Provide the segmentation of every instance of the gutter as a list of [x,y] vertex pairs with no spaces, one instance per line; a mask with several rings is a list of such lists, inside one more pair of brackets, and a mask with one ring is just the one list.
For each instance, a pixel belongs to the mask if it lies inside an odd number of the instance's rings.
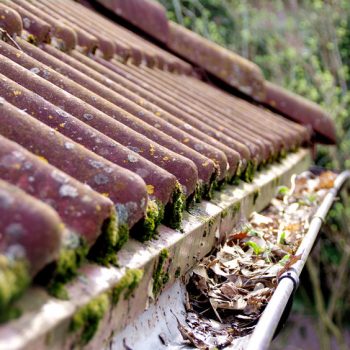
[[339,192],[347,181],[350,179],[350,171],[344,171],[336,177],[333,189],[329,190],[312,219],[307,233],[295,255],[301,255],[301,259],[298,261],[287,271],[280,277],[279,283],[272,297],[266,307],[256,326],[254,331],[250,337],[246,350],[263,350],[268,349],[283,316],[287,312],[289,312],[288,308],[290,308],[294,293],[298,286],[299,282],[299,277],[313,246],[315,241],[327,215]]

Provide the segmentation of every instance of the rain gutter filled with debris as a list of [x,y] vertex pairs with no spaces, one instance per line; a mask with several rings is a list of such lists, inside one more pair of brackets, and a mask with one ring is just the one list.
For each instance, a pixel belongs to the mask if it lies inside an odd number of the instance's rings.
[[251,213],[247,219],[242,211],[235,226],[222,242],[206,256],[179,281],[170,288],[163,291],[156,304],[151,306],[140,318],[131,324],[115,338],[115,345],[122,346],[126,349],[139,349],[146,348],[189,349],[193,348],[206,349],[268,349],[272,340],[287,320],[295,291],[298,286],[299,276],[308,257],[327,214],[338,194],[350,176],[350,171],[339,174],[324,170],[316,172],[305,171],[297,175],[291,175],[291,187],[281,186],[276,188],[277,195],[263,211]]
[[324,220],[338,193],[350,176],[350,172],[345,172],[339,175],[329,171],[324,171],[317,175],[308,171],[297,176],[293,174],[290,188],[283,186],[278,188],[277,195],[260,215],[254,211],[248,221],[243,219],[228,237],[222,246],[205,258],[192,270],[187,287],[186,323],[178,322],[178,327],[183,339],[200,349],[228,348],[233,349],[268,349],[274,335],[278,332],[288,316],[294,293],[299,283],[299,276],[310,253]]

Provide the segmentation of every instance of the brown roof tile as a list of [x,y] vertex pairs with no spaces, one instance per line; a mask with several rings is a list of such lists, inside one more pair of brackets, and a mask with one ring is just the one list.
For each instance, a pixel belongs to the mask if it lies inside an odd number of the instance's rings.
[[168,30],[168,23],[165,11],[162,6],[154,1],[146,0],[130,0],[126,1],[122,0],[101,0],[100,2],[113,11],[128,20],[135,25],[141,28],[146,32],[161,41],[166,43]]
[[[98,192],[107,196],[115,205],[118,213],[123,213],[123,215],[119,215],[119,224],[128,224],[130,228],[143,217],[145,213],[147,205],[147,197],[146,186],[140,177],[112,163],[90,151],[53,129],[31,117],[25,112],[19,110],[7,102],[3,102],[0,111],[0,134],[14,141],[51,164],[89,186]],[[70,192],[73,197],[77,192],[73,187]],[[60,127],[65,128],[64,122]],[[2,61],[6,61],[6,58],[2,57]],[[17,90],[12,93],[18,94]]]
[[2,292],[0,300],[0,321],[4,322],[8,313],[7,306],[14,300],[19,297],[30,284],[32,279],[42,268],[58,259],[60,252],[63,238],[64,226],[56,212],[46,204],[38,200],[27,194],[18,188],[4,181],[0,180],[0,208],[1,212],[0,229],[1,234],[0,239],[1,278],[0,285]]
[[[175,175],[183,186],[185,191],[188,195],[192,194],[195,190],[197,182],[197,169],[194,163],[187,159],[155,143],[102,112],[88,103],[74,96],[74,94],[87,99],[90,103],[95,104],[95,97],[97,101],[97,95],[90,93],[85,89],[72,81],[66,79],[50,68],[44,66],[39,62],[34,60],[25,54],[4,43],[0,44],[0,53],[12,59],[10,60],[2,59],[0,64],[3,65],[3,72],[10,78],[30,90],[34,91],[55,105],[59,107],[105,134],[140,154],[156,164],[162,167]],[[22,68],[16,62],[20,63],[28,69]],[[54,85],[45,79],[47,79],[59,86]],[[69,89],[72,94],[68,93],[66,89]],[[34,69],[36,73],[29,71]],[[65,90],[60,89],[64,86]]]
[[[19,35],[21,34],[23,28],[22,27],[22,22],[21,17],[18,12],[17,12],[10,8],[0,3],[0,27],[2,30],[7,32],[10,36]],[[5,33],[0,33],[2,35]]]
[[[81,84],[87,87],[93,82],[92,90],[103,96],[103,91],[107,92],[106,99],[114,91],[113,98],[119,98],[116,104],[131,113],[137,117],[167,134],[193,149],[201,149],[201,153],[218,164],[220,172],[220,179],[225,178],[228,164],[225,154],[219,150],[203,142],[204,134],[199,138],[195,138],[190,134],[178,128],[174,125],[160,117],[165,111],[143,99],[136,94],[111,80],[106,78],[104,74],[99,72],[98,67],[96,70],[87,66],[84,62],[62,52],[49,45],[44,45],[40,48],[69,65],[65,65],[65,75],[72,78],[76,77],[76,81],[81,81]],[[83,74],[77,74],[77,70]],[[93,66],[94,62],[90,60]],[[61,74],[64,71],[60,69]]]
[[167,43],[168,47],[195,64],[197,64],[205,69],[209,72],[243,92],[259,100],[263,100],[265,96],[265,81],[262,73],[259,67],[244,58],[205,39],[193,32],[173,22],[169,23],[170,28],[169,37]]
[[90,150],[114,163],[132,171],[142,177],[147,185],[153,185],[154,191],[150,197],[159,201],[165,205],[169,202],[176,187],[176,178],[172,175],[129,149],[125,147],[61,109],[47,101],[38,95],[0,74],[0,85],[3,98],[8,102],[49,126],[53,128],[76,142],[81,144]]
[[[184,135],[180,130],[167,128],[164,132],[152,126],[158,122],[157,117],[141,107],[111,90],[101,84],[61,61],[49,55],[27,43],[19,43],[23,51],[27,53],[32,57],[43,63],[81,86],[78,90],[66,84],[63,85],[63,80],[58,76],[59,81],[48,78],[48,80],[92,105],[101,111],[133,129],[143,135],[165,147],[192,160],[196,165],[198,170],[199,178],[205,184],[209,184],[215,172],[215,165],[211,160],[188,148],[191,144],[181,142],[187,137],[194,139],[189,135]],[[192,140],[192,144],[205,149],[206,145],[199,140]],[[180,142],[174,142],[173,137],[177,138]],[[147,116],[150,122],[146,124]]]
[[[1,267],[3,272],[8,267],[10,269],[12,264],[24,262],[30,276],[34,275],[47,264],[58,258],[62,237],[63,225],[57,213],[46,204],[41,201],[34,198],[15,186],[11,185],[7,182],[0,180],[0,205],[1,211],[0,230],[1,234],[0,245]],[[0,308],[1,312],[7,302],[6,297],[12,297],[12,295],[8,295],[1,299]],[[3,274],[1,283],[13,283],[10,278],[6,280],[7,276]],[[22,281],[14,280],[18,283],[27,284],[25,280],[27,277],[24,273]]]
[[49,205],[58,213],[63,223],[68,229],[84,239],[88,246],[92,246],[103,231],[103,226],[105,222],[109,220],[114,210],[113,203],[106,197],[99,195],[99,194],[62,171],[39,158],[18,144],[0,135],[0,178],[20,188],[28,194]]
[[28,40],[30,40],[30,35],[32,35],[31,41],[34,37],[37,43],[46,42],[50,42],[51,38],[51,33],[52,29],[49,23],[46,22],[40,18],[24,8],[8,0],[2,1],[9,7],[16,11],[16,13],[20,14],[20,24],[23,20],[23,25],[24,33],[19,32],[18,34],[21,35],[21,34]]
[[[77,40],[77,35],[72,28],[65,25],[61,22],[54,19],[45,13],[35,6],[34,6],[25,0],[10,0],[31,13],[33,17],[35,16],[46,22],[51,28],[51,33],[50,31],[51,38],[60,48],[68,51],[72,49],[76,46]],[[22,21],[26,22],[25,17],[22,17]],[[32,32],[33,36],[35,34]],[[39,24],[39,21],[36,23]]]
[[283,88],[272,83],[268,82],[266,85],[266,91],[267,91],[265,103],[273,108],[289,117],[291,119],[303,125],[310,126],[314,131],[314,132],[320,136],[319,140],[326,143],[336,143],[336,133],[334,124],[326,112],[316,104],[304,98],[286,90]]

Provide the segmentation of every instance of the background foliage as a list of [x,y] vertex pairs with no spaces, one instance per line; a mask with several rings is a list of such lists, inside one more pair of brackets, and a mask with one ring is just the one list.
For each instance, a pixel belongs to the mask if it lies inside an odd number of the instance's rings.
[[[336,124],[339,142],[337,147],[319,147],[316,161],[318,165],[335,169],[350,168],[350,93],[348,89],[350,81],[350,1],[346,0],[208,0],[159,0],[167,9],[169,18],[257,63],[263,71],[266,78],[319,104],[330,113]],[[342,329],[348,318],[350,303],[347,288],[349,284],[349,263],[350,249],[349,238],[350,208],[341,201],[332,209],[323,239],[316,254],[308,267],[309,274],[307,283],[313,288],[303,292],[304,300],[308,300],[307,304],[316,304],[314,310],[320,317],[319,331],[322,337],[336,337],[339,345],[343,345],[337,330]],[[320,286],[313,279],[312,273],[322,276]],[[334,288],[338,285],[345,289],[334,294]],[[327,349],[327,339],[323,340]]]

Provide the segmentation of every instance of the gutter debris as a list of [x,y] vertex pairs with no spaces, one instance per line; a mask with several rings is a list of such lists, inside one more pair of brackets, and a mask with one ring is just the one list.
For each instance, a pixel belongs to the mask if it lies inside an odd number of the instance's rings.
[[294,255],[307,232],[311,218],[327,193],[333,186],[337,175],[331,171],[326,171],[317,176],[308,171],[297,176],[293,175],[291,181],[291,188],[280,187],[276,196],[261,214],[253,213],[248,221],[240,223],[239,228],[227,237],[226,242],[217,250],[206,258],[192,270],[192,274],[187,285],[188,301],[186,305],[187,313],[186,324],[181,324],[178,320],[178,328],[184,340],[201,349],[223,348],[231,344],[235,339],[252,333],[256,324],[277,286],[279,277],[301,258]]

